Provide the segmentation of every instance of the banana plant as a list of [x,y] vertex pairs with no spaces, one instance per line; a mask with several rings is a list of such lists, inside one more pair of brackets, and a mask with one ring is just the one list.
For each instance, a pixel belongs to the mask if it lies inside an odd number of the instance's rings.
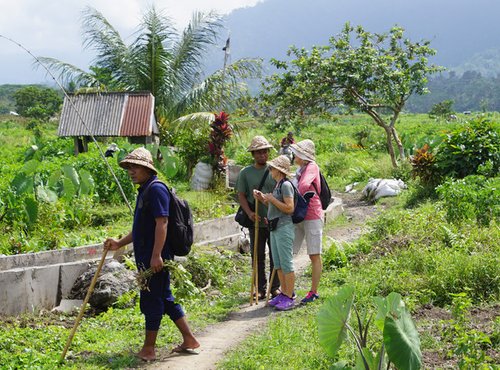
[[[398,293],[392,292],[386,298],[378,297],[373,298],[377,311],[375,318],[373,312],[367,317],[362,318],[354,303],[354,288],[350,286],[343,286],[336,295],[327,301],[320,310],[318,314],[318,327],[320,344],[330,356],[335,357],[342,343],[347,339],[348,335],[352,336],[357,347],[358,353],[354,369],[371,370],[389,369],[392,363],[396,369],[406,370],[417,370],[421,368],[422,362],[418,332],[402,299]],[[381,331],[383,340],[375,351],[367,346],[368,333],[372,321],[377,329]],[[330,369],[352,369],[345,360],[334,364]],[[355,312],[357,325],[356,329],[351,326],[351,311]]]

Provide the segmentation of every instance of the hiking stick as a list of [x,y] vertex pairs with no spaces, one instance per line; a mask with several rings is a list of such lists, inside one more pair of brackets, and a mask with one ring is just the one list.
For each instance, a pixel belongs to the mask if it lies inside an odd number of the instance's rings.
[[81,307],[79,314],[76,319],[75,323],[69,336],[65,347],[60,359],[60,362],[63,362],[68,349],[71,343],[78,326],[82,318],[87,304],[89,300],[95,286],[96,282],[105,260],[108,249],[104,246],[103,254],[100,261],[95,274],[91,282],[84,300]]
[[253,255],[252,282],[250,301],[250,305],[252,305],[254,300],[254,292],[255,294],[255,301],[257,305],[258,303],[258,257],[257,252],[258,254],[258,247],[257,249],[258,243],[259,224],[258,209],[258,198],[255,201],[255,224],[254,242],[253,251],[254,251]]
[[270,279],[267,290],[266,295],[266,305],[268,304],[272,283],[274,280],[274,278],[276,273],[276,269],[273,268]]

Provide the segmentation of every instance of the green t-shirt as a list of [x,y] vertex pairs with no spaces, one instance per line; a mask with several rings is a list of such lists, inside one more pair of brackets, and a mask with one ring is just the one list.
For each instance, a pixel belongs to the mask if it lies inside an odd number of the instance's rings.
[[[235,187],[237,191],[245,193],[248,203],[255,203],[255,200],[253,196],[253,190],[257,189],[268,167],[267,166],[257,169],[253,165],[243,168],[240,172]],[[269,172],[261,190],[264,193],[271,193],[277,183],[273,180]],[[259,202],[258,213],[261,218],[261,220],[267,216],[267,207],[263,203]],[[258,226],[262,227],[266,227],[265,223],[261,222]]]

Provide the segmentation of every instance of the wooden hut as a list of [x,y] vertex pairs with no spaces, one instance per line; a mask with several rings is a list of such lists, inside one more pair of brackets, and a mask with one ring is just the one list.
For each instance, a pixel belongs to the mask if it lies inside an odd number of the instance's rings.
[[149,144],[158,140],[159,131],[154,114],[154,96],[150,93],[116,92],[112,93],[98,93],[76,94],[65,97],[58,130],[58,137],[73,137],[75,142],[75,154],[88,151],[87,145],[90,140],[90,136],[99,137],[128,137],[130,142]]

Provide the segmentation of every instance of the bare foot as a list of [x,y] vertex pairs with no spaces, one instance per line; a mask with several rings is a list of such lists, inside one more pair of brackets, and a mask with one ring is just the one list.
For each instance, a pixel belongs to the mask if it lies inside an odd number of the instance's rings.
[[138,354],[137,352],[137,357],[143,360],[144,361],[152,361],[156,360],[156,357],[154,348],[145,347],[144,346]]
[[189,352],[200,347],[200,343],[193,337],[189,339],[185,339],[183,343],[175,347],[172,351],[173,352],[181,353],[184,352]]

